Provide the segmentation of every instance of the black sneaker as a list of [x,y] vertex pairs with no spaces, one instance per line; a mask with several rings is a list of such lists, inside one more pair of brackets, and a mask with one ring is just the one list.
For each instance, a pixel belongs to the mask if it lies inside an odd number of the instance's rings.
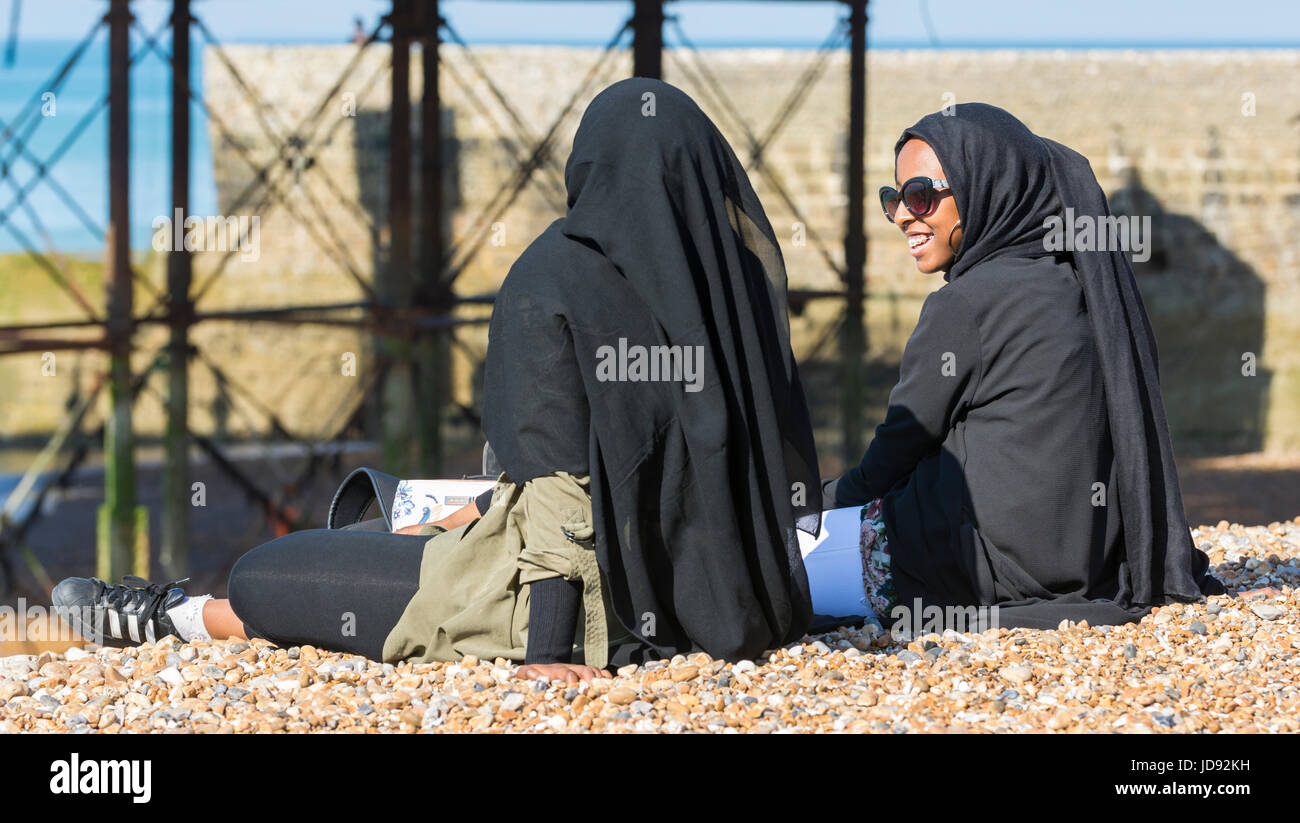
[[66,578],[52,590],[53,607],[58,615],[85,640],[104,646],[119,647],[147,642],[151,643],[170,634],[181,637],[165,612],[185,599],[185,592],[178,586],[189,578],[164,584],[153,584],[137,576],[125,575],[122,584],[110,585],[97,578]]

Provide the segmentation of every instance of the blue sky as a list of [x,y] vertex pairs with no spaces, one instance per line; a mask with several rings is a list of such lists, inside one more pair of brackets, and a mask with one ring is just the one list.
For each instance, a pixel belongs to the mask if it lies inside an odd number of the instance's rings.
[[[947,45],[1263,45],[1300,46],[1300,4],[1294,0],[1260,0],[1241,6],[1216,0],[1091,0],[1087,3],[1032,0],[872,0],[869,36],[877,45]],[[468,42],[596,43],[606,41],[630,10],[630,2],[499,2],[495,0],[443,0],[443,14]],[[359,15],[371,26],[390,5],[382,0],[195,0],[196,9],[219,39],[226,41],[345,41]],[[678,15],[685,32],[698,44],[749,44],[816,45],[823,40],[844,7],[836,2],[669,2],[668,13]],[[78,38],[107,7],[107,0],[25,0],[19,30],[23,38],[66,39]],[[135,0],[135,11],[151,29],[164,19],[171,5],[167,0]],[[11,0],[0,0],[0,31],[7,33]],[[929,28],[921,12],[928,8]]]

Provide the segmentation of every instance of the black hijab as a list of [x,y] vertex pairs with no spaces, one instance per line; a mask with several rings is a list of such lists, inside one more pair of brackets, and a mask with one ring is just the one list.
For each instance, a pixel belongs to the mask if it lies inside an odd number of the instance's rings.
[[[559,470],[590,474],[598,558],[617,617],[652,657],[701,650],[722,658],[748,657],[801,637],[811,620],[811,601],[795,529],[817,532],[822,501],[811,424],[789,341],[785,269],[774,233],[738,159],[716,127],[685,93],[661,81],[639,78],[616,82],[593,99],[579,125],[565,172],[569,209],[525,250],[504,281],[494,309],[485,369],[483,429],[506,474],[516,483]],[[624,346],[672,346],[700,354],[698,380],[603,380],[601,368]]]
[[[1206,573],[1209,558],[1194,546],[1184,511],[1159,384],[1156,342],[1129,261],[1121,250],[1071,251],[1075,271],[1083,292],[1102,371],[1109,425],[1117,471],[1118,495],[1126,557],[1129,605],[1136,607],[1200,600],[1205,594],[1222,594],[1222,585]],[[1066,208],[1097,220],[1110,216],[1109,206],[1087,159],[1072,149],[1036,135],[1007,111],[984,103],[957,104],[954,115],[930,114],[905,131],[895,145],[895,155],[909,139],[920,138],[932,147],[951,186],[964,231],[960,247],[944,279],[950,281],[973,268],[1005,255],[1027,257],[1051,255],[1044,242],[1049,217],[1062,217]]]

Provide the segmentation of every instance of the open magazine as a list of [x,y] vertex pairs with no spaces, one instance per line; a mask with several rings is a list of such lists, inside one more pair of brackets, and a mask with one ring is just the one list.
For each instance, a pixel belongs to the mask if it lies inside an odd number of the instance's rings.
[[[802,531],[797,532],[809,581],[815,614],[843,617],[854,616],[874,617],[863,593],[860,542],[860,506],[830,510],[823,513],[821,533],[816,539]],[[392,530],[442,519],[495,485],[493,480],[471,479],[411,479],[398,482],[391,513]]]
[[409,526],[422,524],[439,520],[472,501],[478,496],[495,485],[495,480],[465,479],[404,479],[398,483],[393,502],[390,521],[392,530],[396,531]]

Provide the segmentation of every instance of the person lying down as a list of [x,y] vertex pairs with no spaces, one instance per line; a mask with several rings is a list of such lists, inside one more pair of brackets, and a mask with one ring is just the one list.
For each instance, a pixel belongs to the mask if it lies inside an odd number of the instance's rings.
[[[388,662],[504,658],[522,663],[521,677],[575,680],[607,675],[606,667],[700,651],[725,659],[748,658],[801,638],[812,620],[811,598],[795,531],[818,532],[821,487],[809,413],[789,341],[785,266],[773,231],[741,163],[713,123],[685,93],[661,81],[638,78],[617,82],[593,98],[578,127],[565,170],[568,212],[537,237],[513,265],[495,300],[485,367],[483,428],[504,471],[487,502],[465,510],[439,535],[396,534],[364,528],[304,530],[283,536],[246,552],[231,569],[227,598],[187,597],[180,583],[154,584],[134,577],[117,586],[91,578],[68,578],[53,590],[55,605],[86,639],[120,645],[175,634],[183,639],[261,637],[281,645],[312,645]],[[691,370],[663,369],[658,377],[610,357],[637,347],[669,352]]]

